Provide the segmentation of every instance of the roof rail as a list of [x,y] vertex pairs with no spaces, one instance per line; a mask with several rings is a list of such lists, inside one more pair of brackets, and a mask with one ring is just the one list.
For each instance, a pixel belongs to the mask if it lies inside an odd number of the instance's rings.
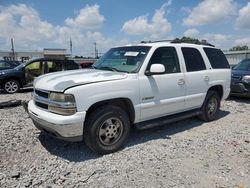
[[152,41],[148,40],[150,41],[142,41],[139,43],[150,43],[163,42],[170,42],[174,40],[162,40]]
[[199,41],[198,39],[190,40],[185,40],[177,38],[173,40],[166,40],[150,41],[151,40],[147,41],[142,41],[139,43],[144,43],[142,44],[149,43],[163,42],[178,43],[186,43],[191,44],[204,45],[208,46],[215,47],[215,46],[209,43],[205,40]]
[[200,40],[196,39],[190,40],[185,40],[177,38],[173,40],[172,39],[171,43],[186,43],[191,44],[204,45],[208,46],[215,47],[215,46],[209,43],[205,40],[198,41]]

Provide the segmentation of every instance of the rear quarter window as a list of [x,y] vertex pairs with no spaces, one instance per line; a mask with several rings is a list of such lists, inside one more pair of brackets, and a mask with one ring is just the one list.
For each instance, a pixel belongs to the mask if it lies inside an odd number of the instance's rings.
[[212,48],[203,48],[208,58],[213,69],[217,69],[230,68],[229,64],[225,56],[221,50]]

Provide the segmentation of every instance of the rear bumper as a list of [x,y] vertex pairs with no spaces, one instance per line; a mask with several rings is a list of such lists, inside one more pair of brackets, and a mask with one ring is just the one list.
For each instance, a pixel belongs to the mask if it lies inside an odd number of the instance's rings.
[[65,116],[52,113],[41,109],[34,104],[33,100],[31,100],[28,104],[28,113],[34,124],[38,129],[43,131],[53,136],[63,140],[70,141],[79,141],[83,140],[83,129],[84,121],[86,113],[84,112],[77,112],[76,114],[69,116]]

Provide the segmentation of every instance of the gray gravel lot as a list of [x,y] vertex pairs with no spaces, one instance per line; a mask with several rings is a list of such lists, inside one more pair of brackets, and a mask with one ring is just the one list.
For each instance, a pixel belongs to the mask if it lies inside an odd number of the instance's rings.
[[[141,131],[133,130],[128,143],[124,149],[115,153],[103,156],[98,156],[87,148],[84,143],[71,143],[55,139],[50,137],[36,129],[21,106],[13,108],[0,109],[0,187],[241,187],[250,187],[250,99],[241,99],[235,98],[223,102],[220,114],[220,119],[209,123],[204,123],[194,118],[167,125],[163,127]],[[10,95],[0,94],[0,102],[12,99],[17,99],[28,100],[31,96],[29,90],[21,93]]]

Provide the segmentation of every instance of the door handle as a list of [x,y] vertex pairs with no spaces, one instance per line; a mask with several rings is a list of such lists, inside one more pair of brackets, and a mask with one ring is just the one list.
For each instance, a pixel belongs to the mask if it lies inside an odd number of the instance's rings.
[[207,76],[205,76],[204,79],[205,81],[209,81],[209,77]]
[[183,79],[179,79],[178,81],[178,85],[184,85],[185,84],[185,80]]

